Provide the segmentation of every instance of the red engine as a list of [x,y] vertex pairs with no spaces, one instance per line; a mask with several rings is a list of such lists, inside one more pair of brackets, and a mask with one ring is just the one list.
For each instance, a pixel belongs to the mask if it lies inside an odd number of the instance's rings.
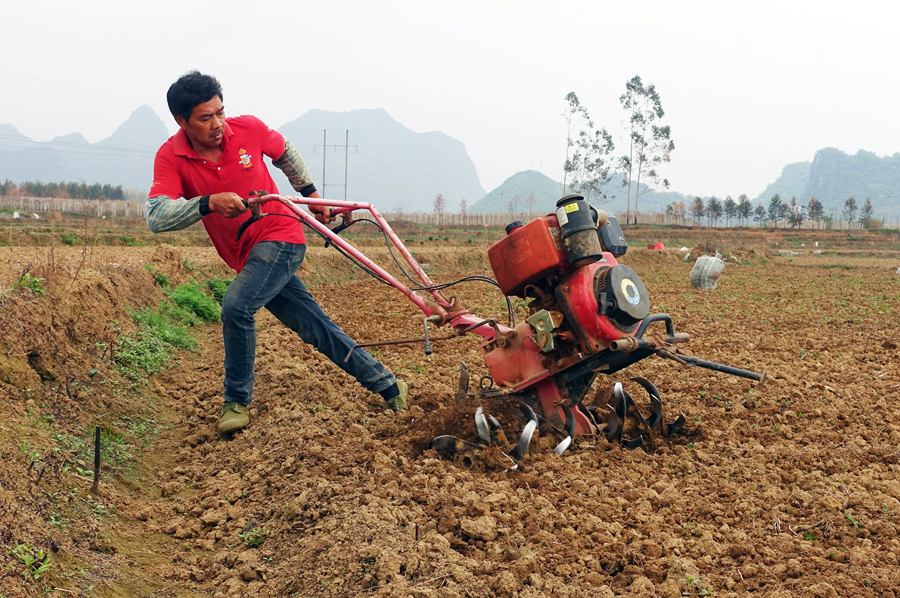
[[487,367],[497,385],[517,390],[526,388],[609,347],[611,342],[633,334],[649,311],[649,295],[637,274],[627,266],[618,263],[613,253],[605,250],[607,245],[619,248],[614,241],[623,240],[617,223],[592,209],[581,196],[569,196],[559,201],[557,213],[536,219],[527,224],[513,223],[507,229],[507,236],[488,249],[488,257],[497,281],[504,294],[530,299],[528,318],[512,330],[500,333],[482,343],[482,349]]

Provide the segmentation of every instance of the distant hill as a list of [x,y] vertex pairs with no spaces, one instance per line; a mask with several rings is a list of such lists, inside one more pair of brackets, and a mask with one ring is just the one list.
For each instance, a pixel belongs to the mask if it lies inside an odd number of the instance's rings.
[[[557,200],[569,193],[573,193],[573,189],[563,192],[562,183],[536,171],[528,170],[515,174],[474,204],[469,204],[468,211],[475,213],[485,212],[490,213],[510,212],[510,201],[516,201],[515,212],[550,212],[555,210]],[[627,188],[622,185],[623,176],[617,174],[601,191],[607,196],[603,199],[595,195],[589,199],[591,204],[607,211],[625,211]],[[644,208],[645,201],[650,207],[658,203],[649,188],[642,184],[644,191],[640,198],[641,211],[654,211],[652,207]],[[533,204],[533,209],[529,207],[529,203]],[[529,199],[533,194],[533,202]]]
[[148,190],[151,182],[155,152],[169,136],[164,124],[149,106],[142,106],[136,110],[111,136],[97,143],[89,144],[79,132],[58,137],[48,142],[36,142],[23,135],[12,125],[0,123],[0,180],[8,179],[18,184],[27,181],[45,182],[80,181],[124,186],[144,191]]
[[[371,202],[381,211],[432,212],[435,196],[440,193],[447,201],[447,211],[457,211],[460,199],[466,198],[469,205],[485,194],[474,165],[463,143],[441,132],[417,133],[403,126],[382,109],[361,109],[348,112],[312,110],[297,119],[282,126],[279,130],[301,153],[320,193],[323,187],[322,172],[325,159],[325,198],[344,199],[346,130],[349,131],[349,154],[347,158],[347,199]],[[276,170],[272,176],[283,192],[293,191],[283,174]],[[326,148],[323,154],[323,131],[327,131]]]
[[[556,201],[565,194],[562,191],[562,184],[537,171],[527,170],[515,174],[507,179],[499,186],[474,203],[469,204],[467,210],[473,213],[534,212],[547,212],[555,210]],[[510,201],[515,205],[510,209]]]
[[779,178],[768,186],[759,196],[752,200],[755,203],[767,204],[772,197],[777,193],[782,198],[788,201],[794,196],[798,197],[798,202],[806,203],[808,196],[804,196],[805,189],[808,182],[811,162],[800,162],[785,165]]
[[[833,148],[826,148],[818,151],[810,167],[809,178],[802,195],[804,204],[813,194],[822,202],[828,215],[833,209],[836,216],[843,210],[844,201],[851,196],[855,197],[860,207],[868,196],[871,200],[874,207],[874,217],[881,218],[888,205],[888,193],[894,193],[900,189],[900,153],[880,158],[871,152],[861,150],[852,156]],[[898,199],[895,195],[891,198],[892,208],[892,221],[896,223],[898,211]]]
[[[900,152],[892,156],[878,157],[874,153],[862,150],[851,156],[835,148],[825,148],[816,152],[813,162],[800,162],[785,166],[780,177],[766,188],[753,202],[766,205],[773,195],[778,193],[785,202],[796,196],[799,204],[805,205],[814,194],[823,204],[826,214],[840,218],[845,200],[852,196],[857,200],[857,205],[861,206],[866,198],[870,198],[874,208],[874,217],[881,218],[888,208],[888,193],[900,189]],[[892,221],[896,221],[898,202],[896,198],[891,198]]]

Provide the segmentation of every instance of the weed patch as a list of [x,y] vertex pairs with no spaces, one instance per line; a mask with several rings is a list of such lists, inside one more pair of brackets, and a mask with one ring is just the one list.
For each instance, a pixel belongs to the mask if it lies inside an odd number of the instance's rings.
[[211,279],[206,281],[205,286],[211,293],[219,305],[221,305],[223,300],[224,295],[233,279],[215,278],[217,279]]
[[217,322],[220,316],[221,310],[218,303],[212,298],[201,290],[200,286],[195,284],[187,284],[176,288],[168,294],[170,299],[178,306],[191,312],[204,322],[210,323]]

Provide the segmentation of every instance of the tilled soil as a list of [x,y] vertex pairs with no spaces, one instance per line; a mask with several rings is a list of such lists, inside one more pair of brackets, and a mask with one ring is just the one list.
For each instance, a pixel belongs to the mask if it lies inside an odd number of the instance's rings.
[[[622,382],[642,405],[647,395],[628,377],[645,376],[661,389],[668,422],[683,411],[688,423],[680,434],[656,440],[656,451],[629,450],[600,438],[580,437],[562,457],[549,452],[559,438],[546,429],[516,469],[498,453],[479,471],[461,468],[426,447],[433,435],[450,432],[474,441],[473,403],[454,404],[459,363],[466,362],[476,382],[487,375],[475,336],[437,343],[428,357],[419,345],[386,347],[372,352],[411,387],[410,411],[396,415],[267,313],[259,314],[256,388],[250,428],[225,438],[214,433],[221,393],[221,340],[211,328],[204,352],[157,376],[153,385],[161,409],[171,409],[172,428],[152,445],[147,485],[118,487],[109,498],[119,506],[120,523],[104,522],[97,533],[118,555],[108,588],[147,587],[146,593],[127,595],[479,597],[576,596],[894,596],[900,580],[900,383],[898,325],[900,282],[894,267],[793,264],[788,257],[729,263],[716,291],[699,291],[688,284],[690,265],[674,255],[635,250],[621,260],[639,273],[651,295],[652,311],[670,313],[678,331],[692,335],[683,351],[701,358],[768,374],[765,385],[654,357],[596,383],[586,402],[604,406],[614,382]],[[327,313],[360,343],[421,336],[423,316],[395,290],[359,277],[350,282],[318,285],[311,290]],[[503,297],[491,286],[468,282],[450,289],[472,313],[506,318]],[[501,413],[510,406],[488,400],[480,403],[486,413]],[[141,538],[157,558],[140,560]],[[472,273],[437,274],[440,283]]]

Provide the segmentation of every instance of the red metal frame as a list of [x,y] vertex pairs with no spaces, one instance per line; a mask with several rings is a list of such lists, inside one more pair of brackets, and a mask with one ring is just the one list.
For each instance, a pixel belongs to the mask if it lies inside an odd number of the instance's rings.
[[[250,198],[249,203],[265,203],[269,201],[281,201],[303,222],[316,230],[405,295],[428,316],[439,315],[442,322],[459,331],[466,330],[485,338],[481,346],[486,365],[496,383],[514,391],[533,388],[537,391],[544,417],[559,427],[566,418],[560,405],[564,403],[558,384],[544,365],[540,351],[528,334],[529,326],[523,322],[514,329],[494,323],[476,326],[482,319],[463,309],[457,309],[453,301],[447,299],[440,290],[430,290],[433,300],[426,299],[402,283],[316,219],[314,215],[300,208],[299,205],[330,207],[333,216],[355,211],[368,211],[426,287],[435,285],[379,212],[370,203],[325,199],[307,198],[270,194],[257,198]],[[595,429],[579,409],[573,409],[576,435],[597,433]],[[502,337],[509,337],[506,345],[486,352],[485,348]]]
[[[442,319],[441,324],[447,324],[458,330],[466,329],[483,320],[463,309],[457,309],[451,301],[439,290],[430,290],[433,300],[426,299],[405,285],[323,224],[316,220],[314,215],[300,208],[299,205],[331,207],[333,216],[355,211],[368,211],[401,254],[425,286],[433,286],[434,284],[377,209],[369,203],[327,199],[307,198],[270,194],[257,198],[250,198],[249,203],[265,203],[269,201],[279,201],[288,207],[302,221],[322,234],[333,243],[365,265],[406,296],[428,316],[439,315]],[[491,325],[485,324],[468,331],[487,339],[494,337],[494,330]],[[503,334],[513,329],[497,324]]]

